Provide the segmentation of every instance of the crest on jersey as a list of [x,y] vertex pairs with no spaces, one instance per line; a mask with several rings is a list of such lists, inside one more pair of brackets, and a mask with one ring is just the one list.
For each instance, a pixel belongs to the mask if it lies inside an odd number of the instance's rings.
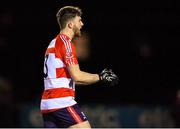
[[73,58],[73,55],[71,50],[69,49],[67,49],[66,52],[66,58]]

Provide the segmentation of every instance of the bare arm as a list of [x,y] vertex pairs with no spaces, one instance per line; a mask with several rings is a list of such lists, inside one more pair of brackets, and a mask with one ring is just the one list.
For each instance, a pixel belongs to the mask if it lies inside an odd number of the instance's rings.
[[75,82],[76,84],[80,84],[87,85],[95,83],[99,81],[99,76],[98,74],[94,74],[86,72],[80,70],[78,63],[77,65],[72,65],[68,66],[68,70],[71,76]]

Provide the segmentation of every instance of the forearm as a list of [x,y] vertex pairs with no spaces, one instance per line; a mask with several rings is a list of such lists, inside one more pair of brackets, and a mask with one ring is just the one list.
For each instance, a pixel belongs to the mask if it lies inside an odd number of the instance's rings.
[[82,71],[81,72],[80,71],[77,79],[76,77],[75,83],[78,84],[87,85],[95,83],[99,81],[99,75],[97,74],[93,74]]

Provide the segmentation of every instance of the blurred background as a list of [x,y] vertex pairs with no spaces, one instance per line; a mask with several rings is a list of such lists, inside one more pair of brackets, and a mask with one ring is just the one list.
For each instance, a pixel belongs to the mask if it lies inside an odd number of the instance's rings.
[[42,127],[42,118],[39,109],[40,100],[43,89],[43,69],[44,53],[49,43],[59,32],[59,27],[56,21],[55,15],[59,8],[65,5],[71,5],[78,6],[82,9],[84,26],[82,32],[82,37],[73,39],[77,49],[77,53],[81,70],[93,73],[98,73],[105,68],[111,68],[119,76],[120,80],[119,84],[114,87],[109,87],[98,83],[96,84],[84,87],[76,87],[76,99],[92,125],[92,127],[158,127],[180,127],[180,78],[180,64],[179,60],[180,52],[180,2],[169,0],[154,0],[148,1],[140,0],[136,1],[130,0],[124,1],[72,0],[20,1],[4,0],[0,2],[0,112],[1,116],[0,123],[0,127]]

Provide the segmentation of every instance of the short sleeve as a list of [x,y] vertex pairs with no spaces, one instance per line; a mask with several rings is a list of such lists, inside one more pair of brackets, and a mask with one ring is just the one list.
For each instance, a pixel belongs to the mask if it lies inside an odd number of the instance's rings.
[[64,47],[63,53],[63,57],[62,57],[66,66],[74,65],[78,64],[78,60],[77,59],[75,47],[71,42],[66,42],[68,43],[63,44],[63,49]]

